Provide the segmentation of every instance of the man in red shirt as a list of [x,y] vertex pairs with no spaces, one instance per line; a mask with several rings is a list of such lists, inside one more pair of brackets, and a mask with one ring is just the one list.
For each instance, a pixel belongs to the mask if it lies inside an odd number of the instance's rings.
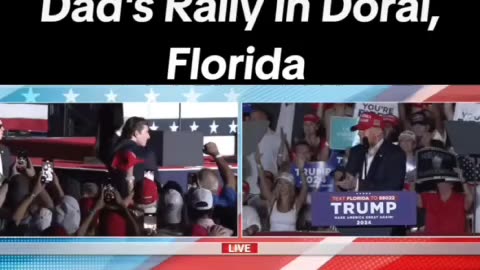
[[467,233],[466,216],[472,205],[473,199],[472,193],[467,183],[465,183],[462,172],[463,171],[457,170],[462,182],[464,194],[453,191],[454,184],[451,182],[444,181],[437,184],[437,193],[423,193],[418,195],[418,207],[426,209],[426,217],[425,234],[430,235],[439,235],[443,236],[460,235],[464,235]]

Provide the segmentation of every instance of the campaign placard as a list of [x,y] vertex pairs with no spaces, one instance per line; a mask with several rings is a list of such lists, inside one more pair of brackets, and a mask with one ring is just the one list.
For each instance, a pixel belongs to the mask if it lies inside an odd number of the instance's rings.
[[433,180],[441,180],[443,179],[447,181],[460,181],[458,174],[454,170],[457,166],[457,159],[455,154],[449,152],[439,148],[425,148],[417,152],[417,182],[421,182]]
[[[326,192],[334,190],[334,185],[333,178],[329,176],[333,169],[328,167],[326,162],[307,162],[304,167],[304,172],[308,186],[310,192],[316,190]],[[302,181],[299,169],[296,165],[292,165],[291,172],[295,178],[295,182],[297,187],[301,187]]]
[[392,115],[398,117],[399,117],[399,111],[398,104],[396,103],[357,103],[356,105],[355,103],[354,117],[360,117],[363,113],[370,112],[375,113],[379,115]]
[[[309,189],[309,191],[333,192],[335,188],[334,182],[334,178],[333,174],[335,170],[343,164],[344,152],[342,151],[332,151],[330,158],[327,162],[308,162],[305,164],[304,171]],[[301,188],[302,182],[298,168],[294,163],[291,168],[291,172],[295,179],[296,187]]]
[[358,136],[358,132],[352,132],[351,127],[358,124],[359,118],[355,117],[345,117],[331,116],[330,139],[330,148],[336,150],[345,150],[354,146],[357,140],[356,139]]
[[480,104],[478,103],[457,103],[455,107],[455,111],[453,120],[458,121],[469,121],[480,122]]
[[409,191],[394,191],[390,192],[334,192],[328,193],[316,192],[312,194],[312,226],[407,226],[416,224],[417,210],[417,194]]

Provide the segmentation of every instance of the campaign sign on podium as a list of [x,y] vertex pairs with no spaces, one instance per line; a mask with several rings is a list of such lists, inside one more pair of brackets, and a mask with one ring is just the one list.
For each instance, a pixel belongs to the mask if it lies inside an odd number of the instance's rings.
[[407,226],[416,224],[417,210],[417,198],[415,193],[406,191],[399,192],[334,192],[330,193],[316,192],[312,194],[312,226]]

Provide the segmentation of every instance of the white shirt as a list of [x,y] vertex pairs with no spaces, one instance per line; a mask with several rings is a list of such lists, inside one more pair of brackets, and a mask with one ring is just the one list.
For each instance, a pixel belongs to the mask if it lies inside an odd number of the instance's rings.
[[[363,164],[362,165],[362,179],[366,179],[367,176],[369,172],[370,167],[376,154],[382,145],[384,141],[384,139],[380,140],[375,146],[369,149],[367,153],[367,157],[366,162],[367,162],[366,167],[366,171],[363,169],[365,168]],[[357,179],[357,182],[355,191],[358,191],[359,187],[359,179]]]
[[259,229],[260,232],[261,230],[261,225],[260,218],[257,212],[253,207],[246,205],[245,204],[242,208],[242,226],[244,230],[250,227],[250,226],[257,225]]
[[273,206],[272,212],[270,216],[270,231],[273,232],[289,232],[296,231],[297,213],[295,206],[289,211],[285,213],[278,211],[277,207],[277,203],[275,202]]
[[[278,158],[278,153],[281,143],[281,139],[280,135],[269,129],[262,139],[259,144],[259,149],[262,154],[261,162],[263,167],[265,171],[271,171],[275,176],[278,172],[277,162]],[[246,157],[251,169],[251,175],[245,178],[250,187],[250,194],[256,195],[260,194],[260,189],[258,183],[258,168],[255,159],[255,152]]]

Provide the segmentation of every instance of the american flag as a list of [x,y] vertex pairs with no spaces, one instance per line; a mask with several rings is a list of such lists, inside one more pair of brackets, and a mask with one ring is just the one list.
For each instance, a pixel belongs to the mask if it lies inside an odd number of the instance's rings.
[[463,175],[465,179],[465,181],[470,182],[474,182],[479,180],[480,178],[480,171],[479,164],[472,158],[464,156],[462,156],[458,158],[459,168],[463,171]]
[[125,120],[133,116],[143,117],[147,119],[151,130],[159,130],[175,132],[199,132],[203,134],[204,138],[204,143],[211,142],[216,143],[221,153],[226,156],[232,156],[236,154],[236,143],[235,143],[238,124],[238,103],[124,103],[123,108]]
[[47,133],[49,128],[48,123],[49,110],[48,105],[40,104],[0,104],[0,116],[4,126],[9,131],[14,131],[37,133]]

